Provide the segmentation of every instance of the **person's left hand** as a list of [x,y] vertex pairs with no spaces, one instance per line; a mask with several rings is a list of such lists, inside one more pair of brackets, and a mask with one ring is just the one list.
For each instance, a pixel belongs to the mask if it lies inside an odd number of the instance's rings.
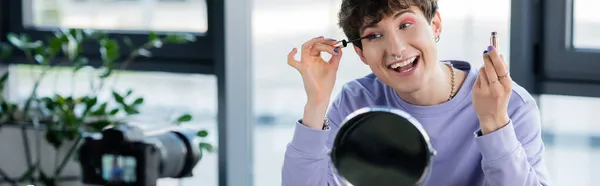
[[510,119],[507,112],[508,104],[512,91],[512,80],[508,72],[508,66],[504,61],[503,57],[499,53],[494,47],[490,46],[483,54],[484,63],[484,67],[481,68],[473,89],[473,104],[479,120],[482,134],[487,134],[497,130],[503,127],[508,123]]

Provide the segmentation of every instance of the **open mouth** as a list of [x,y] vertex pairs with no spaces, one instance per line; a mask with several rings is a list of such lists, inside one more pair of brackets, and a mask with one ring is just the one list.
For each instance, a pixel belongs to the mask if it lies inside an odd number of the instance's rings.
[[388,65],[388,69],[401,73],[406,73],[411,71],[415,69],[415,68],[418,63],[420,56],[415,56],[405,60],[399,61],[390,65]]

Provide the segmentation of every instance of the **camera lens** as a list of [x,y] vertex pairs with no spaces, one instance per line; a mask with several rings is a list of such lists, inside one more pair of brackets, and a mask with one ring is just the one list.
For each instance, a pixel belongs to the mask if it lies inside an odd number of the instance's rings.
[[160,170],[160,177],[180,178],[190,175],[193,169],[199,160],[201,151],[198,146],[194,143],[195,131],[182,129],[180,130],[146,136],[145,141],[149,143],[153,143],[157,148],[161,155]]

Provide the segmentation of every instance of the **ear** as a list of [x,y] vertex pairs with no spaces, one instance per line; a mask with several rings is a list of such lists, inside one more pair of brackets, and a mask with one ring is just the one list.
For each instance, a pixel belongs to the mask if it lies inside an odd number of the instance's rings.
[[435,15],[434,16],[431,21],[431,23],[434,35],[434,40],[441,34],[442,28],[442,20],[439,11],[436,11]]
[[360,47],[354,46],[353,46],[356,53],[357,53],[361,60],[365,65],[367,65],[366,58],[364,56],[362,49],[358,48]]

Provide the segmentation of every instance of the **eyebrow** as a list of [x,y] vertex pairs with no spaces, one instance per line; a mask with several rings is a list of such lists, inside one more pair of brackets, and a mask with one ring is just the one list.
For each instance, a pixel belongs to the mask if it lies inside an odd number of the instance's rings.
[[[361,28],[361,33],[364,33],[364,30],[368,28],[376,28],[378,23],[379,22],[372,21],[370,22]],[[415,12],[410,9],[403,9],[394,15],[394,20],[405,13],[413,13]]]

